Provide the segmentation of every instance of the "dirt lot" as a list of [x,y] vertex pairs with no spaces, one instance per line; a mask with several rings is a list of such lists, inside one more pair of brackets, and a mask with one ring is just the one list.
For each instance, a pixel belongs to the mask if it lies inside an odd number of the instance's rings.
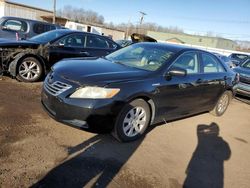
[[135,142],[123,144],[116,141],[109,135],[98,135],[78,130],[58,123],[51,119],[42,109],[40,105],[40,93],[41,83],[31,84],[25,84],[5,77],[0,82],[0,187],[91,187],[162,187],[179,188],[184,186],[209,188],[218,187],[242,188],[249,188],[250,182],[250,105],[234,99],[224,117],[218,118],[206,113],[201,115],[172,122],[152,128],[145,137]]

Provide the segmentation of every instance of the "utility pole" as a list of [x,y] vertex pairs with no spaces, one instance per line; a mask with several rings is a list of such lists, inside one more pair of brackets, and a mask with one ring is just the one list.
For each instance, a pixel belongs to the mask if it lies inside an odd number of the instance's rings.
[[144,19],[144,16],[147,15],[145,12],[140,11],[141,16],[140,19],[140,24],[141,26]]
[[[140,20],[139,24],[140,22],[140,30],[142,29],[141,26],[143,22],[145,14],[146,15],[148,15],[144,12],[140,11],[139,13],[141,14]],[[139,34],[140,33],[142,32],[139,32]],[[137,31],[138,32],[138,28]]]
[[53,0],[53,24],[55,24],[56,20],[56,0]]

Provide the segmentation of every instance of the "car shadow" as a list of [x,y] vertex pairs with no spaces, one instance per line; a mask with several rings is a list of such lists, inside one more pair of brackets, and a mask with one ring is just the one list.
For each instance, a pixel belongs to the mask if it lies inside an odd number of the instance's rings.
[[[101,134],[93,137],[87,140],[76,146],[67,148],[69,156],[67,160],[53,169],[49,172],[39,181],[30,187],[36,188],[51,187],[85,187],[83,186],[92,187],[107,187],[117,174],[130,158],[136,151],[143,141],[145,136],[135,141],[127,143],[120,143],[108,134],[106,135]],[[129,179],[132,179],[128,177],[123,180],[122,184],[126,186],[130,185]],[[141,182],[131,182],[138,186],[142,186]],[[148,132],[155,128],[155,126],[150,126]],[[118,183],[115,181],[112,183],[117,183],[118,187]]]
[[229,145],[223,138],[219,136],[219,126],[214,122],[209,125],[203,125],[205,124],[198,125],[197,130],[198,144],[194,152],[186,170],[186,178],[183,185],[184,188],[223,188],[224,184],[224,161],[229,160],[231,155],[231,151]]

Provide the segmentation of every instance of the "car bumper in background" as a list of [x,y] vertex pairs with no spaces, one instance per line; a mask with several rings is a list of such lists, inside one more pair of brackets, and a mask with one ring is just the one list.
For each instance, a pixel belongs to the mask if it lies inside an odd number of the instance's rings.
[[235,91],[236,94],[238,94],[250,97],[250,85],[248,84],[243,83],[239,82],[236,86]]

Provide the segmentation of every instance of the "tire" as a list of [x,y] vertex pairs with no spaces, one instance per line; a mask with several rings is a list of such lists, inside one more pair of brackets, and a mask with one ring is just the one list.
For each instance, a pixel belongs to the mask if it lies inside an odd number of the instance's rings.
[[232,92],[230,91],[225,91],[221,96],[217,102],[213,110],[209,112],[215,116],[222,116],[225,112],[227,109],[232,98]]
[[32,57],[25,57],[18,65],[17,70],[17,74],[16,78],[21,81],[24,82],[35,82],[41,79],[41,78],[43,74],[43,68],[41,64],[36,58]]
[[[118,141],[122,142],[126,142],[133,141],[141,137],[145,132],[150,123],[151,115],[150,108],[147,102],[142,99],[136,99],[125,106],[121,111],[116,121],[112,134]],[[132,113],[134,115],[134,119],[132,115]]]

